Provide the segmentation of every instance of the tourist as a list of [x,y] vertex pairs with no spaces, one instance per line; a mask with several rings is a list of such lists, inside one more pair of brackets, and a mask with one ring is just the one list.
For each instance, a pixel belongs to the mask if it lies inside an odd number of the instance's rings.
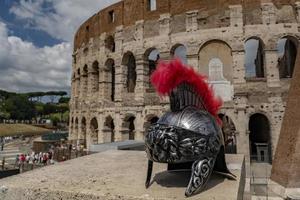
[[18,166],[19,166],[19,154],[16,155],[15,167]]

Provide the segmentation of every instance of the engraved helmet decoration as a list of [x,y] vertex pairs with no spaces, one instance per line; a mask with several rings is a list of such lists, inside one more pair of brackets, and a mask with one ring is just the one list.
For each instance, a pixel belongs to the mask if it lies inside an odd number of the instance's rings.
[[150,186],[153,162],[168,163],[168,170],[174,170],[191,169],[191,177],[185,193],[187,197],[201,192],[205,186],[213,170],[226,176],[231,179],[235,179],[235,177],[228,169],[225,162],[224,145],[224,139],[220,127],[221,121],[218,117],[218,111],[222,104],[222,100],[214,96],[213,90],[207,83],[207,78],[204,76],[195,72],[191,67],[183,65],[180,60],[175,60],[168,62],[160,62],[156,70],[151,77],[151,81],[160,97],[168,95],[170,100],[170,111],[166,113],[154,124],[149,129],[145,138],[146,150],[148,158],[148,170],[146,182],[146,189]]

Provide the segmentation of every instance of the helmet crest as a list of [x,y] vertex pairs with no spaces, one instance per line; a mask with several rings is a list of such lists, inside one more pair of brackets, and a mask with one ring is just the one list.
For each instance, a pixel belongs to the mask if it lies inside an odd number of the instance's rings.
[[151,82],[160,96],[170,95],[171,110],[173,111],[180,110],[187,106],[192,106],[205,110],[215,117],[220,126],[221,122],[218,116],[218,112],[222,104],[221,98],[214,96],[213,88],[207,84],[207,77],[196,72],[195,72],[193,68],[184,65],[178,58],[169,62],[160,61],[156,70],[151,77]]

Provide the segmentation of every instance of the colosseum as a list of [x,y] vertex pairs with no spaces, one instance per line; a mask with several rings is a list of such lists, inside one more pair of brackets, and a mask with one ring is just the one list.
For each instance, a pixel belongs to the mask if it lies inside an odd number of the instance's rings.
[[298,40],[300,36],[300,3],[293,0],[224,0],[212,1],[202,0],[123,0],[100,11],[81,25],[75,36],[74,45],[72,75],[72,89],[70,121],[70,139],[85,145],[88,149],[95,144],[105,143],[128,140],[143,140],[146,131],[150,124],[155,122],[168,109],[168,99],[159,98],[149,82],[149,78],[156,66],[158,60],[169,60],[176,56],[198,71],[207,75],[217,94],[223,99],[224,103],[219,115],[223,121],[223,132],[225,136],[227,153],[237,153],[246,155],[246,166],[253,162],[260,162],[271,163],[279,136],[282,121],[285,109],[287,94],[292,76],[297,52]]

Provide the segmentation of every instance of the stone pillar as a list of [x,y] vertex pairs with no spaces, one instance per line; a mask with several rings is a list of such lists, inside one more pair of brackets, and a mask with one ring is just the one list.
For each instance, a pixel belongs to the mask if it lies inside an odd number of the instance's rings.
[[161,14],[159,20],[159,24],[160,28],[159,30],[159,34],[162,35],[168,36],[170,32],[170,25],[171,17],[169,13],[165,13],[167,14]]
[[144,129],[143,124],[144,126],[144,118],[142,117],[142,113],[140,112],[138,112],[136,116],[135,123],[135,140],[142,141],[144,141],[144,134],[143,136]]
[[87,91],[88,92],[87,90],[88,86],[87,87],[88,83],[88,74],[82,74],[81,79],[81,89],[80,96],[83,100],[87,95]]
[[280,87],[279,71],[278,66],[278,54],[276,50],[265,50],[265,72],[267,80],[268,87]]
[[147,76],[147,74],[145,74],[145,68],[144,59],[144,55],[142,54],[137,54],[139,55],[135,55],[136,63],[136,71],[137,75],[135,91],[135,100],[140,101],[144,101],[144,96],[146,89],[145,76]]
[[120,57],[119,59],[115,60],[115,102],[122,102],[122,94],[124,90],[125,86],[125,70],[126,66],[124,66],[121,64],[122,60]]
[[245,56],[245,52],[242,50],[243,51],[239,51],[235,50],[237,51],[232,51],[233,65],[233,84],[245,83],[246,82],[245,77],[246,75],[244,63]]
[[98,118],[97,116],[98,128],[98,144],[100,144],[104,142],[104,131],[103,133],[104,125],[104,120],[105,120],[103,116],[102,118],[103,114],[100,114]]
[[122,141],[122,131],[121,133],[122,127],[122,121],[121,116],[119,112],[117,112],[116,111],[114,120],[115,126],[115,140],[116,142],[121,141]]
[[235,94],[236,98],[236,102],[237,107],[235,107],[236,113],[236,123],[235,123],[237,134],[236,138],[237,140],[237,153],[239,154],[243,154],[245,155],[246,173],[246,177],[250,177],[250,158],[249,133],[248,126],[249,120],[246,114],[247,97],[246,93]]
[[298,2],[295,2],[295,6],[296,12],[297,22],[300,23],[300,1],[296,1]]
[[229,6],[230,12],[230,26],[233,27],[243,27],[243,10],[242,5],[231,5]]
[[75,91],[75,97],[80,97],[80,77],[78,74],[75,79],[75,86],[76,84]]
[[263,3],[261,4],[262,12],[262,18],[263,24],[269,25],[270,24],[275,24],[276,22],[276,12],[277,10],[273,3],[269,2],[271,3]]
[[197,20],[198,14],[198,10],[194,10],[186,12],[186,31],[188,32],[197,31],[198,29],[198,24]]

